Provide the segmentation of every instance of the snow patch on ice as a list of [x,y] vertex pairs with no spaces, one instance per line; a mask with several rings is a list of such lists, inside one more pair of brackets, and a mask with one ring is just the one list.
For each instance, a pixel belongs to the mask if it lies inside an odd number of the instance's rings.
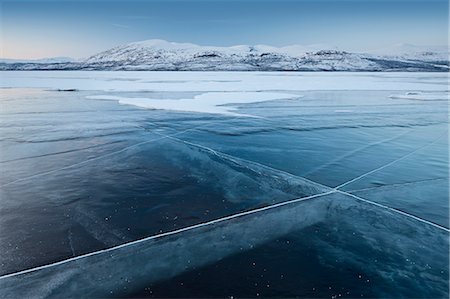
[[251,115],[238,113],[234,105],[239,104],[245,104],[252,103],[275,100],[282,100],[298,98],[302,96],[293,94],[268,92],[208,92],[195,96],[194,98],[180,99],[158,99],[105,95],[87,96],[88,99],[107,100],[115,100],[122,104],[136,106],[149,109],[168,110],[193,112],[206,113],[221,114],[237,116],[243,116],[256,117]]
[[350,113],[354,112],[354,110],[346,109],[340,109],[333,111],[336,113]]
[[66,89],[116,91],[188,92],[223,92],[262,91],[266,92],[323,90],[389,90],[401,92],[406,92],[414,90],[429,91],[442,91],[444,86],[448,86],[448,77],[446,73],[360,73],[338,72],[319,72],[315,73],[297,72],[136,72],[126,71],[108,72],[86,71],[45,71],[6,71],[1,73],[0,87],[23,88]]

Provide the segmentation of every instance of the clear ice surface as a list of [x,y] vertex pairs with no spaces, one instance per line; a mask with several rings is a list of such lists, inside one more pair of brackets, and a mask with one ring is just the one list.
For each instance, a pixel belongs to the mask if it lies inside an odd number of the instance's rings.
[[[39,72],[1,72],[0,189],[0,295],[6,298],[29,297],[228,297],[327,297],[340,295],[344,297],[448,297],[448,229],[449,225],[448,170],[448,74],[403,73],[267,73]],[[146,98],[155,101],[193,99],[206,93],[222,93],[237,115],[228,115],[149,109],[102,99],[102,95],[127,98]],[[248,91],[298,95],[298,97],[233,103],[232,93]],[[57,89],[77,89],[71,93]]]

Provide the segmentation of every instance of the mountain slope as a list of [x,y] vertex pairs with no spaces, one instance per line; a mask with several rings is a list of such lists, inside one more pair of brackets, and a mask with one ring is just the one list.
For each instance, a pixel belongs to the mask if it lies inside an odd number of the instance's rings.
[[249,46],[245,45],[226,47],[200,46],[188,43],[174,43],[161,40],[148,40],[119,46],[97,54],[77,62],[49,63],[0,63],[0,69],[6,70],[57,69],[106,70],[165,70],[200,71],[340,71],[447,71],[449,67],[448,52],[417,48],[411,46],[406,49],[399,49],[366,53],[353,53],[331,49],[322,49],[318,46],[305,47],[301,46],[275,47],[263,45]]

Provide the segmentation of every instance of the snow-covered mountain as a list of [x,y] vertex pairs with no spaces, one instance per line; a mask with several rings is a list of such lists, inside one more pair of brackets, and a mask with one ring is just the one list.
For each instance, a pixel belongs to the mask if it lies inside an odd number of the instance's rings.
[[0,63],[0,69],[6,70],[59,69],[102,70],[166,70],[201,71],[251,71],[255,70],[264,71],[448,71],[449,67],[448,48],[426,48],[409,45],[403,45],[362,53],[353,53],[330,48],[318,45],[314,46],[299,46],[275,47],[264,45],[256,45],[252,46],[244,45],[225,47],[201,46],[188,43],[175,43],[162,40],[148,40],[119,46],[97,54],[83,60],[78,61],[51,63]]
[[409,44],[401,43],[390,46],[369,51],[366,52],[377,56],[401,59],[411,60],[438,61],[444,61],[449,60],[449,50],[447,46],[420,46]]

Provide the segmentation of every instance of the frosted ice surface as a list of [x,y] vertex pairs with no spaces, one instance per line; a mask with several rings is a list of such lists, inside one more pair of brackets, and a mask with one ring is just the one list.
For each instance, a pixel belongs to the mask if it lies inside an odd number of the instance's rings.
[[225,91],[270,91],[339,90],[364,90],[433,91],[445,89],[447,85],[448,77],[447,73],[388,73],[316,72],[309,73],[305,72],[180,72],[124,72],[116,71],[112,72],[92,71],[88,72],[78,71],[57,72],[53,71],[32,71],[28,72],[2,71],[0,87],[16,88],[27,87],[54,89],[68,89],[114,91],[189,91],[202,92]]

